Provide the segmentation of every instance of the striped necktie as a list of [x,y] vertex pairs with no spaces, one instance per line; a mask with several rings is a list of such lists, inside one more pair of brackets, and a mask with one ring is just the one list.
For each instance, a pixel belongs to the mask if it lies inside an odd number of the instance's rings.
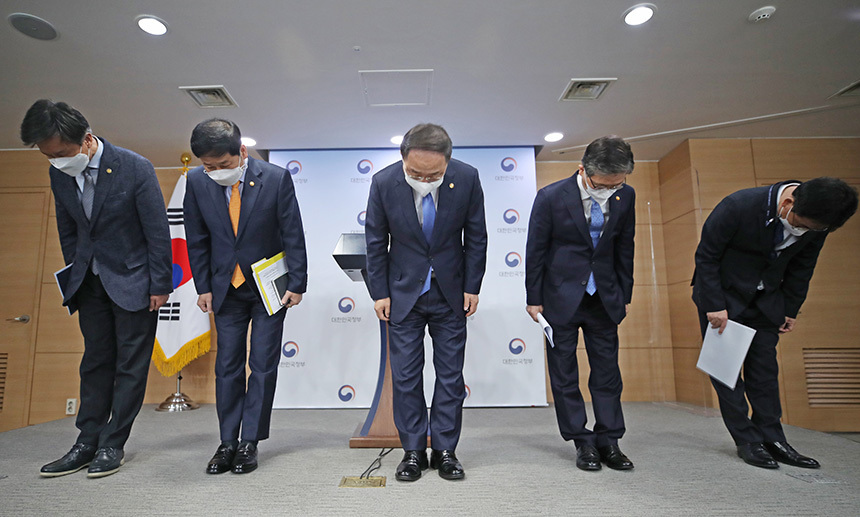
[[[600,238],[600,234],[604,224],[605,218],[598,202],[592,198],[591,213],[591,221],[589,226],[589,230],[593,245],[595,250]],[[594,273],[592,272],[589,277],[586,288],[586,292],[590,295],[593,295],[597,290],[596,282],[594,277]]]

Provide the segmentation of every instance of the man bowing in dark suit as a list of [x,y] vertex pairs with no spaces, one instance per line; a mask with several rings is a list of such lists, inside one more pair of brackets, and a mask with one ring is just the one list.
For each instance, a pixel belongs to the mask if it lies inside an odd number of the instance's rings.
[[[586,149],[578,172],[571,177],[549,185],[538,192],[531,212],[526,253],[527,312],[536,320],[541,312],[554,330],[554,347],[547,348],[549,374],[560,432],[564,440],[573,440],[577,449],[576,466],[583,470],[600,470],[602,461],[615,470],[632,470],[633,464],[621,451],[617,444],[625,430],[621,404],[622,381],[618,363],[619,345],[617,327],[626,315],[632,294],[635,221],[635,191],[624,181],[635,165],[629,144],[615,135],[594,140]],[[588,383],[596,422],[592,431],[586,428],[586,411],[580,390],[576,352],[578,333],[582,329],[591,371]]]
[[[778,462],[800,467],[819,468],[817,460],[799,454],[787,441],[780,422],[781,414],[776,347],[780,335],[793,330],[821,249],[828,234],[840,227],[855,213],[858,205],[857,192],[840,179],[821,177],[804,182],[790,181],[738,191],[722,200],[706,220],[695,256],[696,268],[693,280],[693,299],[698,308],[702,333],[710,326],[722,333],[729,319],[757,330],[743,364],[743,376],[733,390],[712,379],[712,383],[718,395],[722,417],[737,447],[738,456],[751,465],[766,468],[778,468]],[[748,415],[747,398],[752,409],[752,419]]]
[[[268,438],[283,327],[286,309],[269,316],[254,282],[250,265],[284,251],[288,272],[287,290],[281,302],[288,308],[299,305],[307,283],[307,262],[303,227],[291,177],[284,169],[249,157],[238,127],[229,120],[211,119],[197,125],[192,132],[191,149],[204,165],[188,172],[187,190],[184,202],[186,237],[190,263],[198,295],[198,305],[203,312],[214,312],[217,335],[216,378],[216,407],[219,419],[221,443],[205,469],[208,474],[218,474],[231,470],[239,475],[257,469],[257,441]],[[248,361],[251,372],[246,382],[245,364],[249,323],[251,323],[250,351]]]
[[36,145],[51,161],[49,172],[56,209],[58,232],[64,260],[70,268],[64,288],[63,304],[77,310],[85,347],[80,366],[80,389],[81,401],[76,423],[80,433],[73,448],[60,459],[41,467],[41,477],[54,477],[73,473],[88,465],[88,477],[102,477],[115,473],[124,462],[124,445],[143,402],[155,336],[158,310],[167,300],[173,288],[171,243],[164,202],[152,164],[141,156],[96,137],[82,113],[67,104],[43,99],[31,105],[21,125],[21,139],[27,145]]
[[[367,267],[371,293],[378,319],[389,322],[394,418],[405,454],[396,471],[396,479],[403,481],[416,481],[427,467],[437,468],[442,479],[460,480],[466,475],[454,452],[460,435],[465,386],[463,376],[466,336],[466,318],[475,313],[486,263],[487,237],[482,190],[477,169],[452,158],[452,144],[448,134],[439,125],[419,124],[408,131],[401,144],[402,160],[381,170],[372,179],[366,217]],[[429,422],[423,390],[424,342],[425,326],[433,339],[433,357],[436,379]],[[432,451],[429,463],[425,452],[429,425]]]

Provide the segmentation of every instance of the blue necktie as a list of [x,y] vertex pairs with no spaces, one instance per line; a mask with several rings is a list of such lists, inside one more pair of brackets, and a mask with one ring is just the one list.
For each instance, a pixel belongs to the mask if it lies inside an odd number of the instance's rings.
[[[431,194],[427,194],[422,200],[423,226],[423,232],[428,244],[430,244],[435,222],[436,212],[435,204]],[[428,271],[421,293],[421,295],[429,291],[432,271],[432,265]]]
[[774,239],[773,241],[774,247],[771,253],[771,258],[777,258],[778,254],[776,247],[780,245],[785,239],[783,226],[780,221],[777,221],[775,226],[776,226],[774,233]]
[[[593,247],[596,248],[600,238],[600,233],[604,224],[605,218],[598,202],[592,198],[591,215],[591,221],[589,227],[589,231],[592,239]],[[589,277],[586,288],[586,292],[590,295],[593,295],[597,290],[593,271]]]
[[[81,196],[81,201],[83,210],[87,219],[90,220],[92,213],[94,197],[94,181],[91,175],[90,168],[83,170],[84,184]],[[99,275],[99,270],[95,257],[93,255],[91,262],[91,269],[94,275]]]

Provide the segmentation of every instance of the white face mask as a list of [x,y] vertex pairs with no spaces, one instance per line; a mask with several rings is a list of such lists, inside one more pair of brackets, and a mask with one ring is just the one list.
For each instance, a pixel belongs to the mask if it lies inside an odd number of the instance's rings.
[[405,177],[406,181],[414,191],[420,194],[422,198],[433,191],[441,186],[444,176],[438,180],[431,182],[423,182],[412,178],[407,175]]
[[238,167],[230,169],[219,169],[207,172],[204,170],[207,175],[220,186],[227,187],[234,185],[241,177],[243,173],[247,168],[248,160],[246,157],[244,163]]
[[806,233],[809,230],[806,228],[802,228],[796,227],[790,224],[787,220],[788,215],[791,211],[791,206],[786,213],[786,217],[784,218],[780,216],[780,220],[786,232],[794,236],[799,237]]
[[616,191],[620,190],[622,186],[609,189],[597,189],[591,188],[588,184],[587,176],[583,175],[583,185],[587,194],[590,196],[601,205],[605,204]]
[[82,173],[86,168],[90,161],[90,157],[82,152],[74,156],[70,157],[61,157],[48,159],[52,166],[64,173],[72,177],[76,177]]

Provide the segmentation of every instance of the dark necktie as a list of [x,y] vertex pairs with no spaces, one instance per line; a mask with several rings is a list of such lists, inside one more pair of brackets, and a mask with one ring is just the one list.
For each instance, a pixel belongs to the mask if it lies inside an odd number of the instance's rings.
[[82,190],[81,201],[83,210],[88,220],[90,220],[93,206],[94,194],[94,183],[89,169],[85,169],[83,172],[84,181],[83,192]]
[[[591,219],[589,227],[589,231],[592,239],[593,246],[595,249],[599,241],[601,231],[603,227],[605,218],[598,202],[592,198],[591,215]],[[593,271],[589,277],[586,288],[586,292],[590,295],[593,295],[597,290]]]

